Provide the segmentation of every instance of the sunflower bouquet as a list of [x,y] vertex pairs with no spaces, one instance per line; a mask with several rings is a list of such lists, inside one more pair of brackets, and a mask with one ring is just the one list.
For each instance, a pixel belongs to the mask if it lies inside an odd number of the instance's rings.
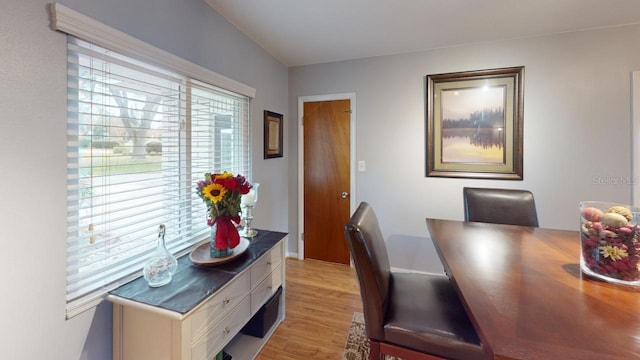
[[[212,227],[212,232],[216,231],[215,240],[215,248],[220,250],[233,249],[239,242],[239,237],[237,229],[233,223],[240,224],[241,202],[241,195],[247,194],[252,187],[245,177],[240,175],[234,175],[226,171],[221,174],[209,173],[205,173],[205,179],[198,182],[196,188],[197,193],[207,206],[207,224]],[[211,240],[213,245],[214,239]]]

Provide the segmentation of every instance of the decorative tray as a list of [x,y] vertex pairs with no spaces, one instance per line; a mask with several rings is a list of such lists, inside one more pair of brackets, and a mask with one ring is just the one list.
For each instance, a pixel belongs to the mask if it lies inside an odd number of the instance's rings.
[[232,254],[225,257],[218,258],[214,258],[210,256],[210,244],[208,241],[202,244],[196,248],[191,252],[189,256],[191,261],[196,265],[203,266],[214,266],[222,264],[233,260],[241,255],[248,249],[250,242],[247,238],[241,237],[239,245],[232,249]]

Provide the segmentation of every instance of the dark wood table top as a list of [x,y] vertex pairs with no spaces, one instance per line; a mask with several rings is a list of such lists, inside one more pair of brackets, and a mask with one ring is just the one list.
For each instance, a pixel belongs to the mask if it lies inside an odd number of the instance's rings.
[[595,280],[582,275],[580,269],[580,240],[578,231],[570,231],[433,219],[427,219],[427,226],[444,267],[459,295],[488,353],[496,359],[564,359],[640,359],[640,289]]

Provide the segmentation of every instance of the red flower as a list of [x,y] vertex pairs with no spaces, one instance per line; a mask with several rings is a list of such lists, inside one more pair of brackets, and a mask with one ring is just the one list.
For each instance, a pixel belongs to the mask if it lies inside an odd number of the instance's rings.
[[234,192],[237,191],[239,185],[235,178],[226,178],[228,179],[224,179],[224,183],[223,184],[226,189]]

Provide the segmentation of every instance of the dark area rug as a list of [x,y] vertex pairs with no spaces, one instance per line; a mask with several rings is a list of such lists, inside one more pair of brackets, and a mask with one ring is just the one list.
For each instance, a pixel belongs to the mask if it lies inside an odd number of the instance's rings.
[[[343,354],[342,360],[369,360],[369,341],[365,335],[365,331],[364,318],[363,314],[355,311],[351,324],[349,333]],[[402,360],[399,358],[386,356],[385,360]]]

